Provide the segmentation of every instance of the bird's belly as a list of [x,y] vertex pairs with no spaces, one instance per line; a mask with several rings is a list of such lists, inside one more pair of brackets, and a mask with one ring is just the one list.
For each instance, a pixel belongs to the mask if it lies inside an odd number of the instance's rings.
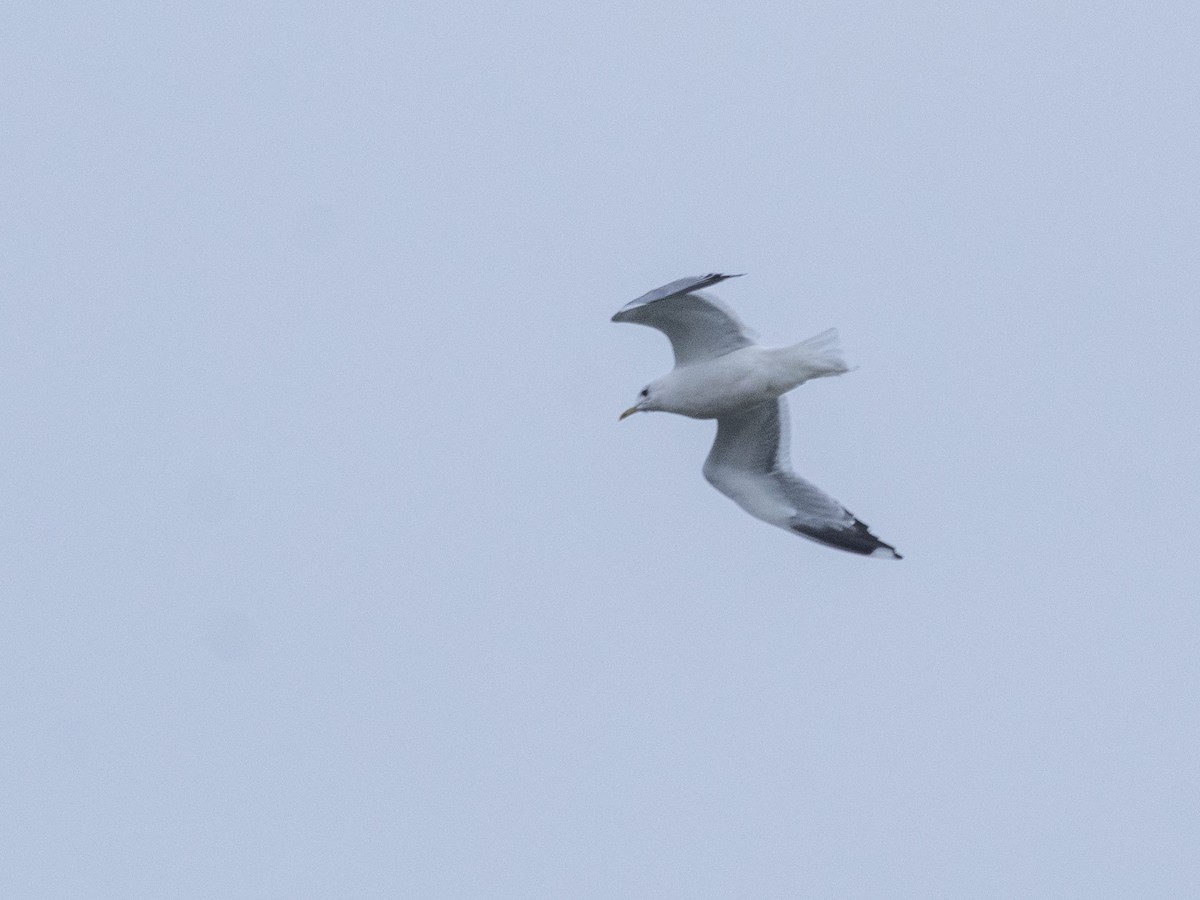
[[745,409],[779,396],[783,392],[773,383],[769,372],[746,351],[758,348],[747,348],[706,363],[675,370],[670,377],[670,411],[694,418],[715,418]]

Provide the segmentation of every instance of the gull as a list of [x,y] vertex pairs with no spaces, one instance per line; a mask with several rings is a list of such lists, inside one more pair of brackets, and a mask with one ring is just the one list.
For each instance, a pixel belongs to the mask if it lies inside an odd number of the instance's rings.
[[637,412],[664,411],[699,419],[717,419],[717,435],[702,469],[706,480],[751,515],[787,531],[842,550],[869,556],[902,559],[892,546],[879,540],[864,524],[832,498],[793,472],[789,460],[788,411],[783,395],[811,379],[842,374],[850,370],[841,357],[835,328],[788,347],[760,346],[733,311],[714,296],[698,292],[737,275],[713,274],[676,280],[625,304],[611,319],[660,329],[671,342],[676,363],[672,371],[641,389],[636,403],[620,415],[621,420]]

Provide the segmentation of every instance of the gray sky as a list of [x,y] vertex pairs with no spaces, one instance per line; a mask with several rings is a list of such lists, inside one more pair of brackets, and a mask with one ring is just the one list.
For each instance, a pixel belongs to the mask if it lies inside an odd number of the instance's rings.
[[[2,895],[41,898],[384,897],[1176,897],[1200,895],[1200,616],[1196,576],[1200,189],[1200,15],[1193,4],[673,3],[401,4],[17,4],[0,28],[0,202],[0,537]],[[789,343],[836,325],[855,373],[803,386],[792,398],[794,464],[907,556],[901,564],[863,559],[791,537],[745,515],[699,476],[713,425],[662,415],[615,421],[643,385],[671,366],[663,336],[607,322],[619,305],[669,279],[711,270],[750,273],[718,291],[768,342]]]

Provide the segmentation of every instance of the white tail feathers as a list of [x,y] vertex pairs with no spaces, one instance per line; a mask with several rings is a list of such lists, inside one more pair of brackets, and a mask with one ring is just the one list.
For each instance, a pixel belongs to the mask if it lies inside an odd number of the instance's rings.
[[804,341],[784,349],[791,363],[798,369],[806,372],[806,379],[837,375],[852,371],[842,356],[837,329],[831,328]]

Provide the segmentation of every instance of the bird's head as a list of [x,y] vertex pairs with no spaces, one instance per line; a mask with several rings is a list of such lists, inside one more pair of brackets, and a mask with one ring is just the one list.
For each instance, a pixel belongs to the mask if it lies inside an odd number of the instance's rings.
[[650,411],[659,408],[656,402],[655,386],[652,384],[646,386],[639,392],[637,402],[619,416],[619,421],[622,420],[635,413]]

